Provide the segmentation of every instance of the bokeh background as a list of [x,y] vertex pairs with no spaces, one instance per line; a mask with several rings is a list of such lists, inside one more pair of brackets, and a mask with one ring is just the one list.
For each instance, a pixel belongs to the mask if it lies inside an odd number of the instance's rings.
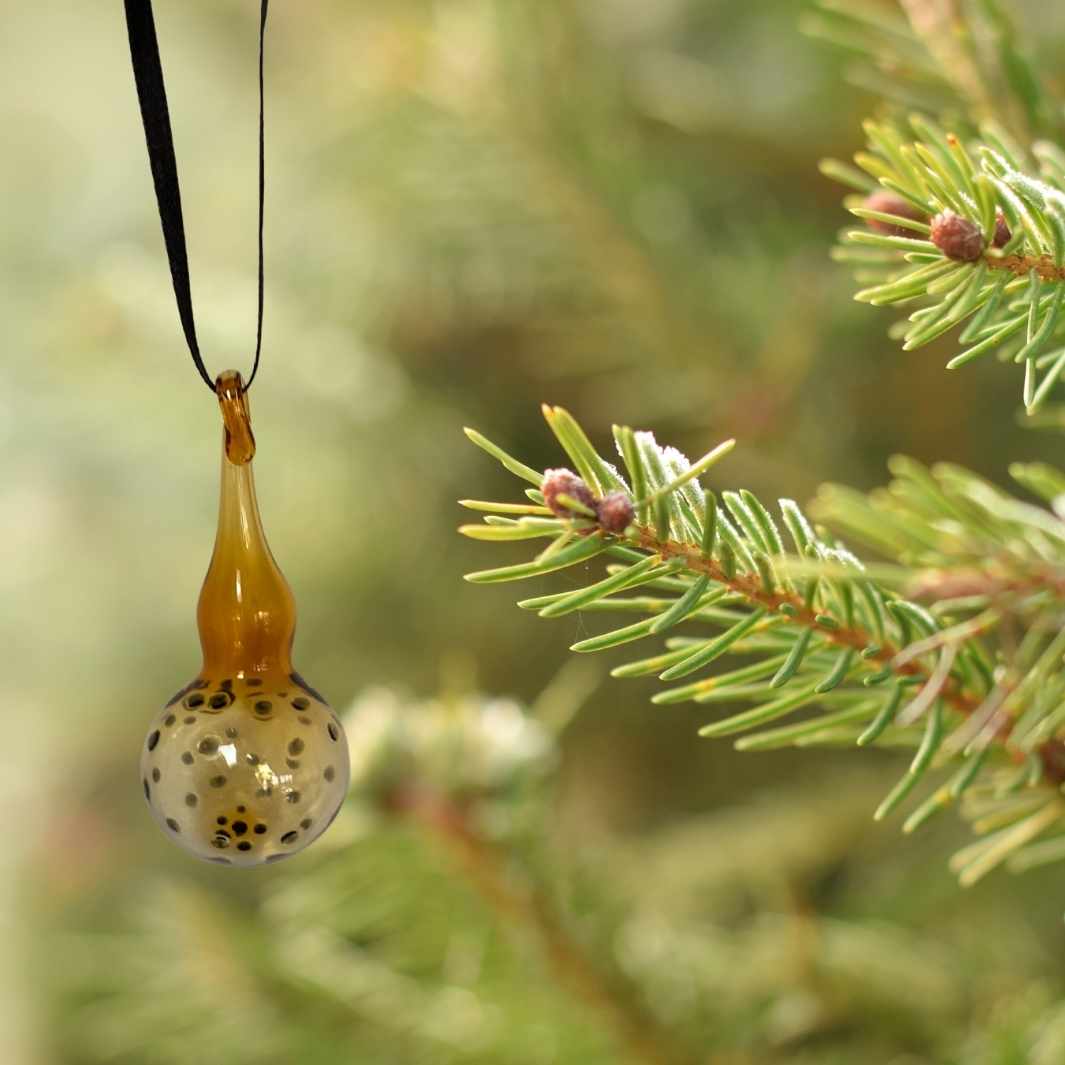
[[[567,664],[568,645],[597,619],[540,620],[515,608],[510,588],[466,586],[461,573],[518,558],[521,551],[460,540],[458,497],[511,498],[517,486],[460,432],[470,424],[541,469],[560,461],[538,404],[565,404],[604,446],[614,420],[645,427],[692,453],[734,434],[741,444],[716,481],[805,500],[823,480],[875,486],[891,452],[958,461],[1001,481],[1010,460],[1060,455],[1061,440],[1019,426],[1011,369],[988,363],[948,375],[943,348],[903,353],[885,337],[890,317],[852,302],[850,278],[826,255],[844,215],[816,160],[851,155],[875,98],[845,84],[847,56],[798,32],[804,5],[786,0],[435,0],[275,2],[268,32],[267,312],[263,365],[253,393],[259,495],[272,546],[300,601],[297,666],[347,717],[359,765],[380,769],[382,732],[402,734],[403,770],[440,788],[484,786],[484,852],[467,853],[357,794],[328,838],[282,867],[246,873],[195,864],[160,836],[145,812],[135,766],[149,715],[197,669],[194,605],[214,537],[220,419],[183,348],[156,216],[119,4],[0,1],[0,631],[4,845],[0,850],[0,1025],[10,1065],[194,1062],[524,1065],[642,1061],[1044,1065],[1065,1061],[1065,877],[1050,870],[958,891],[944,861],[963,833],[948,818],[914,840],[868,818],[896,766],[877,753],[743,755],[695,737],[700,711],[650,706],[651,684],[606,678],[617,658]],[[210,368],[247,367],[254,336],[256,3],[251,0],[160,0],[156,11],[178,151],[200,339]],[[1065,59],[1065,14],[1035,0],[1013,5],[1052,79]],[[527,912],[492,899],[484,877],[536,904]]]

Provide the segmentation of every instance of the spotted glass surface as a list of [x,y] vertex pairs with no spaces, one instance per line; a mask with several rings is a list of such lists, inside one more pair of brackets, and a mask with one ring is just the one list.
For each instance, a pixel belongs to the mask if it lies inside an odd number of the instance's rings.
[[294,674],[281,688],[260,679],[198,678],[170,702],[150,727],[141,758],[142,786],[153,816],[167,834],[198,857],[221,864],[250,865],[278,861],[301,850],[319,836],[335,818],[346,794],[349,776],[348,750],[341,724],[329,706]]

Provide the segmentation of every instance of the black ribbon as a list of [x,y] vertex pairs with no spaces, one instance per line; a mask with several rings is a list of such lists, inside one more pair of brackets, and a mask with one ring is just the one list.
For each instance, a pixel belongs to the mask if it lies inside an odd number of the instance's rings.
[[[204,365],[197,340],[191,294],[187,250],[173,138],[151,0],[125,0],[125,11],[133,69],[158,207],[179,315],[192,359],[200,376],[213,392],[215,384]],[[265,184],[264,171],[264,72],[263,59],[268,0],[262,0],[259,41],[259,131],[258,298],[256,344],[253,366],[244,389],[250,387],[258,370],[262,340],[264,292],[264,264],[263,241]]]

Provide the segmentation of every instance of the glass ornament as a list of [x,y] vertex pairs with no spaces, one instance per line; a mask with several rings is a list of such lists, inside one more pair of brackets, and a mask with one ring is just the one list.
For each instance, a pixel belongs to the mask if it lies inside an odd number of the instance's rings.
[[290,655],[295,626],[295,599],[267,544],[256,501],[251,461],[255,448],[243,382],[236,371],[227,371],[216,381],[224,426],[219,517],[213,556],[200,593],[196,616],[204,660],[200,673],[171,699],[150,725],[140,762],[143,791],[153,816],[167,836],[199,858],[226,865],[251,866],[278,861],[303,849],[324,832],[337,814],[349,788],[349,752],[342,725],[322,696],[293,670]]

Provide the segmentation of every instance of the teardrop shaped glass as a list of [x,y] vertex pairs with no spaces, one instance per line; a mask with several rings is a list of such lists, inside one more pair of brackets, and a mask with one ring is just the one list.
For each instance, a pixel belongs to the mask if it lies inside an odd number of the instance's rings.
[[196,614],[204,662],[199,674],[170,700],[151,725],[141,756],[142,787],[154,819],[171,839],[200,858],[226,865],[250,866],[280,860],[303,849],[323,832],[336,816],[347,792],[349,777],[348,749],[341,722],[325,701],[291,666],[291,649],[295,626],[295,602],[289,585],[269,550],[258,509],[251,460],[254,447],[240,375],[230,372],[219,377],[219,396],[225,422],[218,529],[211,561],[200,595]]

